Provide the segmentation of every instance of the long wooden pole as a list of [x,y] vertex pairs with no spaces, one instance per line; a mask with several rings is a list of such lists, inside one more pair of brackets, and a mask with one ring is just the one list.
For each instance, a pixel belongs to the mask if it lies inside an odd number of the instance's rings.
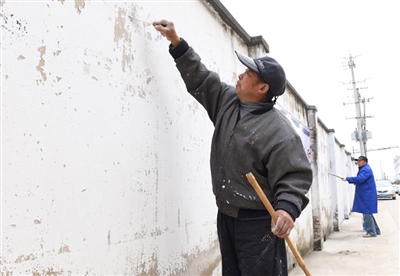
[[[251,172],[247,174],[246,175],[246,176],[248,180],[262,201],[272,218],[275,223],[276,223],[278,217],[277,216],[274,209],[273,208],[265,194],[262,190],[257,181]],[[293,253],[299,265],[307,276],[311,276],[311,274],[306,266],[305,262],[304,261],[294,245],[293,244],[289,236],[284,239]]]

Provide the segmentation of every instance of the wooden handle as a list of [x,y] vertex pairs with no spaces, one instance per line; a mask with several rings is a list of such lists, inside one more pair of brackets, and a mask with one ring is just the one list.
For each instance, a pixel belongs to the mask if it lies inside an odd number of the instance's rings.
[[[268,211],[272,218],[275,223],[276,223],[278,217],[277,217],[276,213],[265,194],[262,190],[252,173],[251,172],[246,174],[246,176],[249,182],[252,186]],[[307,276],[311,276],[311,274],[306,266],[306,265],[304,261],[294,245],[293,244],[289,236],[284,239],[293,253],[299,265]]]

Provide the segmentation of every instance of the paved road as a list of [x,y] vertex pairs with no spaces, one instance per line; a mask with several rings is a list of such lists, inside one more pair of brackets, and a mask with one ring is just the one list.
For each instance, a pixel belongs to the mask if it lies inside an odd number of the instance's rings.
[[[399,243],[400,231],[399,213],[400,205],[400,198],[398,195],[396,200],[383,199],[378,201],[378,209],[379,213],[375,216],[378,224],[383,234],[375,238],[362,238],[365,232],[361,230],[362,215],[357,213],[352,213],[349,218],[342,223],[340,231],[332,233],[324,244],[323,251],[315,251],[304,258],[307,267],[313,276],[342,275],[400,275],[400,247]],[[298,266],[289,273],[289,276],[301,275],[305,275],[301,268]],[[221,275],[221,268],[220,265],[214,271],[213,276]]]
[[[349,219],[342,222],[340,231],[332,233],[325,242],[322,251],[315,251],[304,258],[307,267],[313,276],[328,275],[400,275],[400,253],[399,236],[400,238],[399,214],[400,196],[395,200],[378,200],[378,209],[379,213],[375,215],[378,224],[382,232],[381,235],[375,238],[363,238],[364,232],[361,228],[362,214],[354,213],[350,215]],[[305,275],[301,268],[298,266],[289,273],[290,276],[299,275]]]
[[380,199],[379,202],[387,208],[390,214],[398,228],[400,231],[400,197],[398,194],[396,200],[384,199]]

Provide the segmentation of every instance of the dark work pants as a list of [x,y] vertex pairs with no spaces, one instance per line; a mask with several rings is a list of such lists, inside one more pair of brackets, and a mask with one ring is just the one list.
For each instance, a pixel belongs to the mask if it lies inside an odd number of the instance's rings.
[[227,216],[218,211],[217,225],[222,261],[222,276],[234,276],[238,275],[247,276],[256,276],[260,275],[267,276],[272,276],[279,275],[288,276],[286,249],[284,240],[275,236],[271,231],[271,219],[269,215],[265,216],[249,215],[245,214],[237,218]]

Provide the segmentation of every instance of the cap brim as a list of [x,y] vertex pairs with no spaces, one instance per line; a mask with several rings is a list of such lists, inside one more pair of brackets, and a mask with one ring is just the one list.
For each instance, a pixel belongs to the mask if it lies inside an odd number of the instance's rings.
[[356,159],[354,160],[356,161],[363,160],[364,161],[369,162],[367,161],[365,156],[360,156]]
[[260,74],[257,66],[253,59],[235,50],[235,52],[240,62],[247,67],[253,71],[259,74]]

